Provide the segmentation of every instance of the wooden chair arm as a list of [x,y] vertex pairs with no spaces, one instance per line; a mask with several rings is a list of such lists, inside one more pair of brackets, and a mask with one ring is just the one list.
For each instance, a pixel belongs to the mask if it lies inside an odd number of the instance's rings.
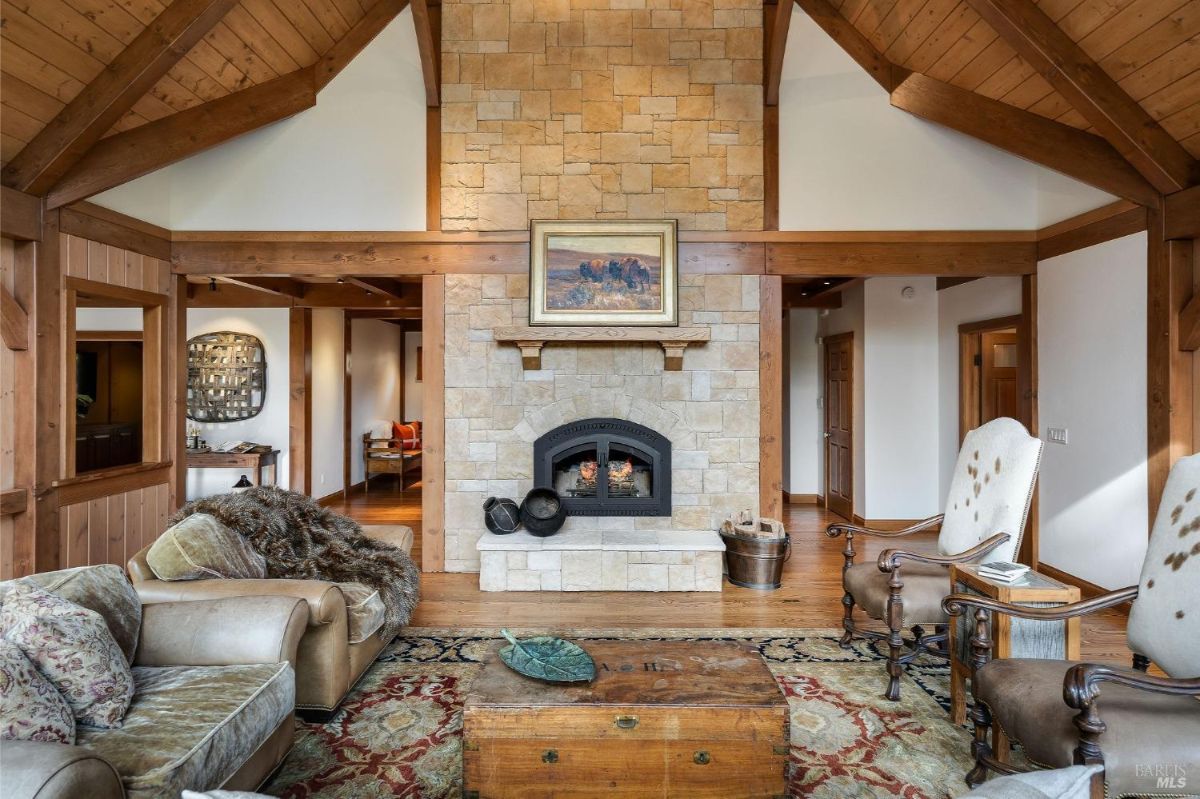
[[1084,615],[1134,599],[1138,593],[1138,586],[1130,586],[1083,601],[1052,607],[1032,607],[1012,604],[989,598],[966,594],[951,594],[942,601],[943,608],[951,617],[960,615],[969,607],[976,607],[987,611],[1004,613],[1016,617],[1037,620],[1057,621]]
[[944,513],[920,521],[902,530],[889,531],[866,527],[849,523],[835,523],[828,526],[826,532],[827,536],[835,538],[845,532],[847,538],[852,538],[855,534],[889,538],[901,537],[939,525],[944,519]]
[[947,565],[970,562],[994,549],[1012,537],[1006,533],[997,533],[974,547],[956,555],[940,556],[918,553],[896,549],[888,549],[883,551],[878,558],[878,566],[881,572],[889,573],[899,568],[899,560],[906,559],[928,564]]

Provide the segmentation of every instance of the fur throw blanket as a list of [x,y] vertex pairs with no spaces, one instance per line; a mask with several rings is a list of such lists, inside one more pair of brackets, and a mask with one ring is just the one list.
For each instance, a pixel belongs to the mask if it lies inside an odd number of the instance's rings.
[[407,553],[398,548],[366,536],[354,520],[326,509],[306,495],[265,485],[238,493],[220,494],[187,503],[168,520],[171,525],[194,513],[210,514],[241,536],[266,559],[268,578],[324,580],[337,583],[359,582],[378,590],[386,608],[385,622],[380,632],[385,639],[390,639],[407,623],[419,598],[419,571]]

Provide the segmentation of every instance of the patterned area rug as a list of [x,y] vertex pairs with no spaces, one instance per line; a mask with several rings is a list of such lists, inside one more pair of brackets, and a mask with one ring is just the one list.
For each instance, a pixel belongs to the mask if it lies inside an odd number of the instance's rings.
[[[944,661],[924,656],[909,666],[902,685],[902,700],[895,704],[881,698],[886,681],[882,652],[871,642],[857,641],[849,651],[839,648],[834,630],[671,630],[555,632],[586,644],[588,639],[712,640],[749,642],[759,649],[791,705],[792,768],[789,796],[834,799],[893,797],[940,799],[965,793],[963,776],[971,767],[968,732],[949,721],[949,670]],[[461,796],[461,705],[467,687],[486,656],[502,644],[495,630],[409,630],[390,645],[363,678],[331,722],[321,725],[298,723],[297,744],[264,792],[287,799],[322,797],[455,799]]]

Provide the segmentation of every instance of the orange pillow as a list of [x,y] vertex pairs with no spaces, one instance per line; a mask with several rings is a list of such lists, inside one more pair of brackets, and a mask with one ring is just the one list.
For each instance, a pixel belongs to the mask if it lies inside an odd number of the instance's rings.
[[393,422],[393,437],[401,448],[406,450],[419,449],[421,445],[420,421],[413,421],[411,422]]

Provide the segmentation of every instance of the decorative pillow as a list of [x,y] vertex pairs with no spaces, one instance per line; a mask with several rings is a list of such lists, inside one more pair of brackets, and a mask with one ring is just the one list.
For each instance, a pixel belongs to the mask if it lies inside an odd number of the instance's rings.
[[395,422],[392,426],[392,437],[398,444],[402,448],[407,450],[414,449],[419,449],[421,445],[421,438],[420,421],[413,421],[409,422]]
[[[35,585],[81,607],[97,612],[103,617],[128,662],[132,662],[138,641],[142,615],[142,602],[121,567],[109,564],[72,568],[30,575],[19,580]],[[12,585],[19,581],[0,584],[0,602]]]
[[1089,799],[1091,778],[1094,773],[1102,770],[1101,766],[1073,766],[1068,768],[1022,773],[998,778],[988,781],[969,793],[964,795],[962,799],[1038,799]]
[[71,745],[75,743],[75,721],[70,707],[56,688],[42,676],[17,645],[0,637],[0,738],[7,740],[38,741]]
[[133,696],[134,684],[129,665],[103,618],[97,613],[74,604],[34,585],[19,583],[8,592],[0,609],[0,627],[4,637],[21,649],[41,674],[55,686],[66,701],[78,723],[104,728],[118,728]]
[[146,555],[148,565],[158,578],[165,581],[205,579],[256,579],[266,577],[266,563],[264,558],[250,547],[241,536],[209,514],[196,513],[186,517],[163,533],[153,544]]
[[358,582],[338,583],[344,596],[347,607],[348,629],[348,643],[353,644],[361,643],[381,628],[385,620],[386,609],[378,590]]
[[392,437],[393,422],[385,420],[377,420],[368,423],[366,431],[371,439],[388,439]]

